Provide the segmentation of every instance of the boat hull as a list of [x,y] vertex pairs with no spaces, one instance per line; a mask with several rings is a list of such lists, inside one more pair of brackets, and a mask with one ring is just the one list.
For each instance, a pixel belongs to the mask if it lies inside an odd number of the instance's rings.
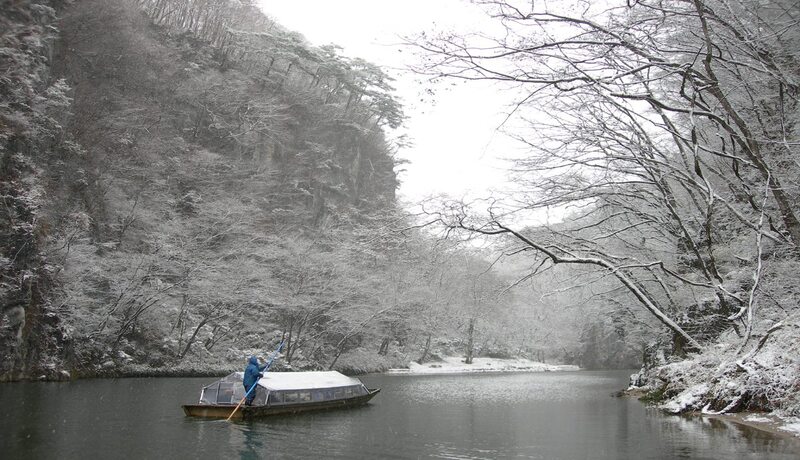
[[[269,406],[247,406],[243,405],[237,410],[231,419],[244,420],[276,415],[295,414],[305,412],[341,409],[354,407],[367,404],[381,389],[369,389],[368,394],[345,399],[298,404],[293,404]],[[186,416],[208,418],[228,418],[235,409],[235,405],[195,405],[182,405]]]

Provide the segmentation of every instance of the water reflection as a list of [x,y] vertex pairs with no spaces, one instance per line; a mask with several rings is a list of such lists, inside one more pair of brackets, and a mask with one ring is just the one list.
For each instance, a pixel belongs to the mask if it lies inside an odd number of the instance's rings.
[[[681,416],[665,417],[655,414],[648,418],[651,422],[652,429],[671,435],[675,443],[680,445],[681,451],[687,453],[685,458],[690,458],[692,452],[699,448],[706,451],[731,451],[738,458],[768,458],[759,455],[758,452],[781,452],[782,446],[786,445],[788,436],[778,436],[723,419],[698,416]],[[795,454],[800,454],[796,449]]]
[[238,428],[240,428],[238,433],[243,434],[243,439],[238,439],[234,442],[230,443],[234,446],[241,446],[239,450],[240,459],[247,460],[257,459],[263,457],[267,452],[263,441],[263,437],[249,426],[246,425]]
[[154,379],[98,380],[67,383],[25,383],[0,386],[0,402],[5,411],[0,417],[0,444],[3,458],[68,458],[103,457],[126,458],[312,458],[381,459],[438,458],[471,459],[517,458],[546,459],[598,459],[745,458],[796,459],[800,453],[800,440],[778,437],[717,419],[666,416],[631,399],[608,397],[626,383],[627,373],[598,372],[460,376],[399,376],[371,375],[362,379],[371,387],[384,388],[371,405],[358,409],[233,423],[185,418],[179,404],[196,401],[196,390],[209,379]]

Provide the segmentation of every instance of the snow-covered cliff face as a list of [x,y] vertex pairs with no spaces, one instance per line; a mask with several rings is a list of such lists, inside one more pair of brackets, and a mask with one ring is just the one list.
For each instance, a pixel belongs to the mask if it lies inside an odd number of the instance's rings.
[[61,122],[70,103],[67,86],[63,81],[52,78],[49,65],[55,37],[52,27],[59,1],[25,2],[4,2],[0,23],[0,47],[4,50],[0,55],[0,159],[0,277],[0,380],[28,377],[65,378],[58,371],[70,345],[70,336],[63,323],[59,309],[52,303],[51,294],[55,270],[46,251],[46,236],[53,228],[41,211],[47,200],[47,165],[61,154],[65,146]]
[[[65,369],[76,375],[91,375],[129,364],[162,367],[198,352],[201,360],[245,335],[255,334],[254,325],[274,324],[278,319],[264,311],[276,300],[264,298],[279,276],[274,268],[305,264],[294,271],[307,274],[325,262],[301,255],[324,228],[337,227],[339,235],[353,235],[353,222],[371,213],[391,213],[397,184],[395,164],[381,126],[399,122],[400,111],[385,86],[357,96],[361,77],[382,85],[380,68],[341,68],[338,86],[320,70],[315,81],[307,81],[307,55],[324,56],[328,64],[345,66],[344,58],[314,48],[273,23],[274,68],[268,73],[247,52],[246,35],[222,45],[164,22],[142,2],[92,0],[79,2],[14,2],[0,14],[4,52],[0,61],[0,159],[1,179],[0,237],[0,378],[66,378]],[[371,103],[374,96],[393,109],[391,117]],[[230,10],[217,11],[231,22]],[[239,320],[245,309],[250,322]]]

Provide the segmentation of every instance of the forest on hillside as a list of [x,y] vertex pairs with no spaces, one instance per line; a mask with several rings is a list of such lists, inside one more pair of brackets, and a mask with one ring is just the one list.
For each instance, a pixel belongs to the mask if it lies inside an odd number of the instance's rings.
[[[800,411],[800,329],[797,243],[800,239],[798,137],[800,73],[800,12],[792,0],[657,0],[553,3],[476,0],[499,25],[499,34],[428,33],[408,40],[422,59],[409,65],[432,81],[490,81],[519,95],[503,130],[527,149],[509,165],[516,190],[472,202],[437,200],[412,216],[396,198],[404,139],[393,136],[405,117],[388,73],[368,61],[344,55],[335,45],[316,46],[277,23],[251,0],[0,0],[0,192],[4,198],[0,214],[0,380],[63,379],[98,376],[220,373],[239,368],[250,353],[264,355],[283,339],[282,367],[369,372],[452,356],[524,357],[596,368],[644,366],[635,383],[659,397],[691,402],[673,409]],[[525,218],[545,211],[563,216],[549,225],[533,225]]]
[[[2,109],[3,228],[2,291],[3,379],[152,374],[217,373],[238,368],[249,353],[264,354],[282,339],[286,341],[281,365],[298,369],[340,369],[352,372],[379,370],[454,355],[523,356],[545,360],[581,362],[583,350],[610,349],[581,363],[589,367],[637,365],[643,344],[616,334],[622,326],[550,311],[560,300],[543,298],[539,289],[556,278],[529,282],[524,293],[507,289],[524,267],[491,267],[495,255],[455,241],[441,240],[420,229],[395,200],[401,141],[386,134],[402,123],[404,111],[392,92],[391,78],[370,62],[341,55],[335,46],[315,47],[270,19],[251,2],[89,0],[78,2],[4,2],[3,68]],[[551,334],[556,323],[576,333]]]

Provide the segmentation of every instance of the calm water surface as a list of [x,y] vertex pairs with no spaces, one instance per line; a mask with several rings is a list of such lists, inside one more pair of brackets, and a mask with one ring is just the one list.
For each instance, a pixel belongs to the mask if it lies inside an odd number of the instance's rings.
[[179,404],[197,402],[200,386],[215,379],[141,379],[91,380],[66,383],[21,383],[0,385],[0,458],[305,458],[388,459],[429,458],[474,459],[521,458],[544,459],[800,459],[800,439],[774,435],[713,420],[662,415],[633,399],[609,397],[627,383],[628,372],[578,372],[495,374],[451,376],[366,375],[361,379],[369,386],[383,389],[369,406],[358,409],[264,419],[260,421],[233,423],[185,418]]

